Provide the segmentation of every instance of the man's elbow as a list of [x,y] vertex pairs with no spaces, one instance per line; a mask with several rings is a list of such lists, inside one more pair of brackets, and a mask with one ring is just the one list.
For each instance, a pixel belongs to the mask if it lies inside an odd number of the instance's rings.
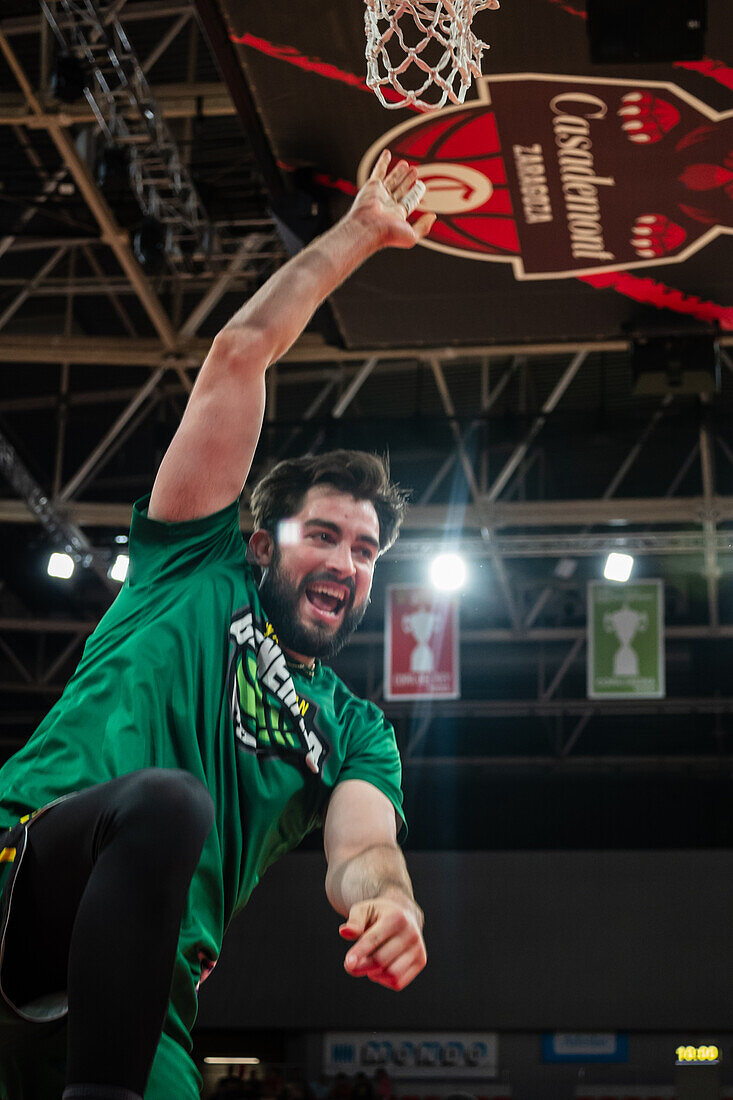
[[216,369],[217,373],[236,374],[253,371],[264,374],[270,363],[271,342],[266,332],[252,325],[225,327],[217,334],[212,343],[207,360]]
[[338,912],[347,916],[347,911],[344,905],[342,892],[342,888],[344,869],[344,865],[335,861],[329,860],[328,868],[325,879],[325,891],[327,899],[332,907]]

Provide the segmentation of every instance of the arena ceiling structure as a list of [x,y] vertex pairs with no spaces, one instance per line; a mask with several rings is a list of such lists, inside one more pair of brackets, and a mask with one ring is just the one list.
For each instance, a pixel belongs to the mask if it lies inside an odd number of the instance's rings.
[[[428,847],[567,847],[731,844],[733,601],[733,14],[726,0],[708,0],[705,57],[698,61],[601,64],[591,62],[583,0],[511,0],[477,18],[492,48],[466,103],[432,114],[384,109],[364,84],[363,0],[267,0],[18,0],[0,22],[0,443],[2,554],[0,578],[0,751],[7,756],[26,739],[63,689],[87,638],[119,586],[106,575],[130,521],[131,501],[148,491],[212,337],[230,314],[295,250],[341,215],[384,146],[418,164],[439,220],[425,247],[373,257],[319,312],[301,340],[268,374],[268,410],[251,482],[282,457],[347,445],[389,453],[394,479],[414,492],[402,537],[378,566],[372,603],[360,630],[333,665],[355,692],[376,700],[395,726],[403,755],[413,843]],[[461,600],[461,699],[414,704],[382,699],[385,585],[424,579],[432,552],[459,544],[470,565]],[[601,702],[586,698],[586,588],[613,549],[635,555],[635,577],[665,581],[666,698]],[[67,583],[46,576],[48,554],[70,546],[81,564]],[[77,70],[58,55],[82,56],[96,92],[85,97]],[[251,525],[244,491],[241,528]]]

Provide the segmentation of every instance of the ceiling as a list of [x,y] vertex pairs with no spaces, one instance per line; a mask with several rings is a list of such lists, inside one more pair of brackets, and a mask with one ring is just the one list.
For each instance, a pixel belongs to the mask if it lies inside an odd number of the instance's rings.
[[[727,680],[733,652],[733,358],[731,236],[718,232],[687,259],[588,274],[525,280],[514,261],[484,262],[432,248],[375,257],[319,313],[299,344],[268,374],[268,408],[251,482],[281,457],[343,445],[390,452],[394,478],[414,493],[403,536],[380,564],[371,606],[360,630],[333,665],[355,692],[377,700],[395,725],[403,754],[412,843],[421,846],[515,847],[728,844],[733,696]],[[196,201],[171,229],[161,270],[141,267],[133,243],[146,211],[125,173],[98,183],[99,164],[113,128],[82,99],[66,104],[53,97],[50,82],[58,39],[35,2],[20,0],[0,25],[0,122],[4,154],[0,166],[0,519],[3,529],[0,569],[0,753],[21,745],[62,690],[95,623],[115,593],[105,573],[129,521],[131,501],[149,490],[209,342],[226,318],[287,258],[288,250],[339,215],[358,181],[359,165],[389,129],[426,119],[408,111],[385,112],[367,90],[321,71],[361,75],[361,12],[324,0],[318,22],[291,4],[233,4],[230,11],[185,1],[94,5],[124,32],[141,95],[156,118],[156,140],[169,150],[153,211],[159,211],[172,156]],[[423,578],[430,549],[459,539],[469,557],[469,583],[461,598],[461,699],[420,706],[383,702],[384,586]],[[599,577],[606,551],[623,546],[636,554],[635,576],[665,580],[667,699],[592,704],[585,695],[586,581]],[[622,80],[585,59],[583,21],[566,6],[533,0],[530,43],[507,2],[501,13],[482,13],[494,75],[524,72]],[[692,384],[641,395],[630,350],[633,335],[719,335],[720,386],[702,397]],[[708,51],[719,67],[648,66],[624,69],[623,81],[669,81],[716,114],[710,148],[722,151],[733,101],[724,77],[730,11],[710,0]],[[47,553],[65,544],[86,562],[65,585],[45,576]],[[512,109],[498,81],[489,106],[468,96],[473,114]],[[128,102],[112,135],[133,134],[136,106]],[[59,35],[72,35],[61,4],[54,7]],[[659,178],[669,176],[667,154],[656,150]],[[575,560],[572,577],[557,576],[557,563]],[[241,526],[250,524],[245,491]],[[541,267],[541,248],[526,253]]]

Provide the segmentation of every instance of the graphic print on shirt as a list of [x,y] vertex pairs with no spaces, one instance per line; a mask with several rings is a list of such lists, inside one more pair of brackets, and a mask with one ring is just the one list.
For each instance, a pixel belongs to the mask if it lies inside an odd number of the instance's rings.
[[248,607],[235,612],[229,629],[230,653],[228,668],[227,687],[234,733],[243,748],[260,756],[298,757],[315,774],[321,774],[323,765],[330,751],[330,744],[317,725],[318,708],[297,694],[285,658],[271,624],[258,616]]

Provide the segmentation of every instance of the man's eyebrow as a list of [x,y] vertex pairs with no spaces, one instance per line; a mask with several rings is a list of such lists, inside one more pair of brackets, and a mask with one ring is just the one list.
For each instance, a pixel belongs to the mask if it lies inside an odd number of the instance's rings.
[[[315,526],[323,527],[330,530],[339,535],[342,533],[339,525],[325,519],[313,518],[304,522],[304,527]],[[377,551],[381,548],[379,542],[373,536],[366,534],[361,534],[357,536],[357,540],[366,542],[372,545]]]

